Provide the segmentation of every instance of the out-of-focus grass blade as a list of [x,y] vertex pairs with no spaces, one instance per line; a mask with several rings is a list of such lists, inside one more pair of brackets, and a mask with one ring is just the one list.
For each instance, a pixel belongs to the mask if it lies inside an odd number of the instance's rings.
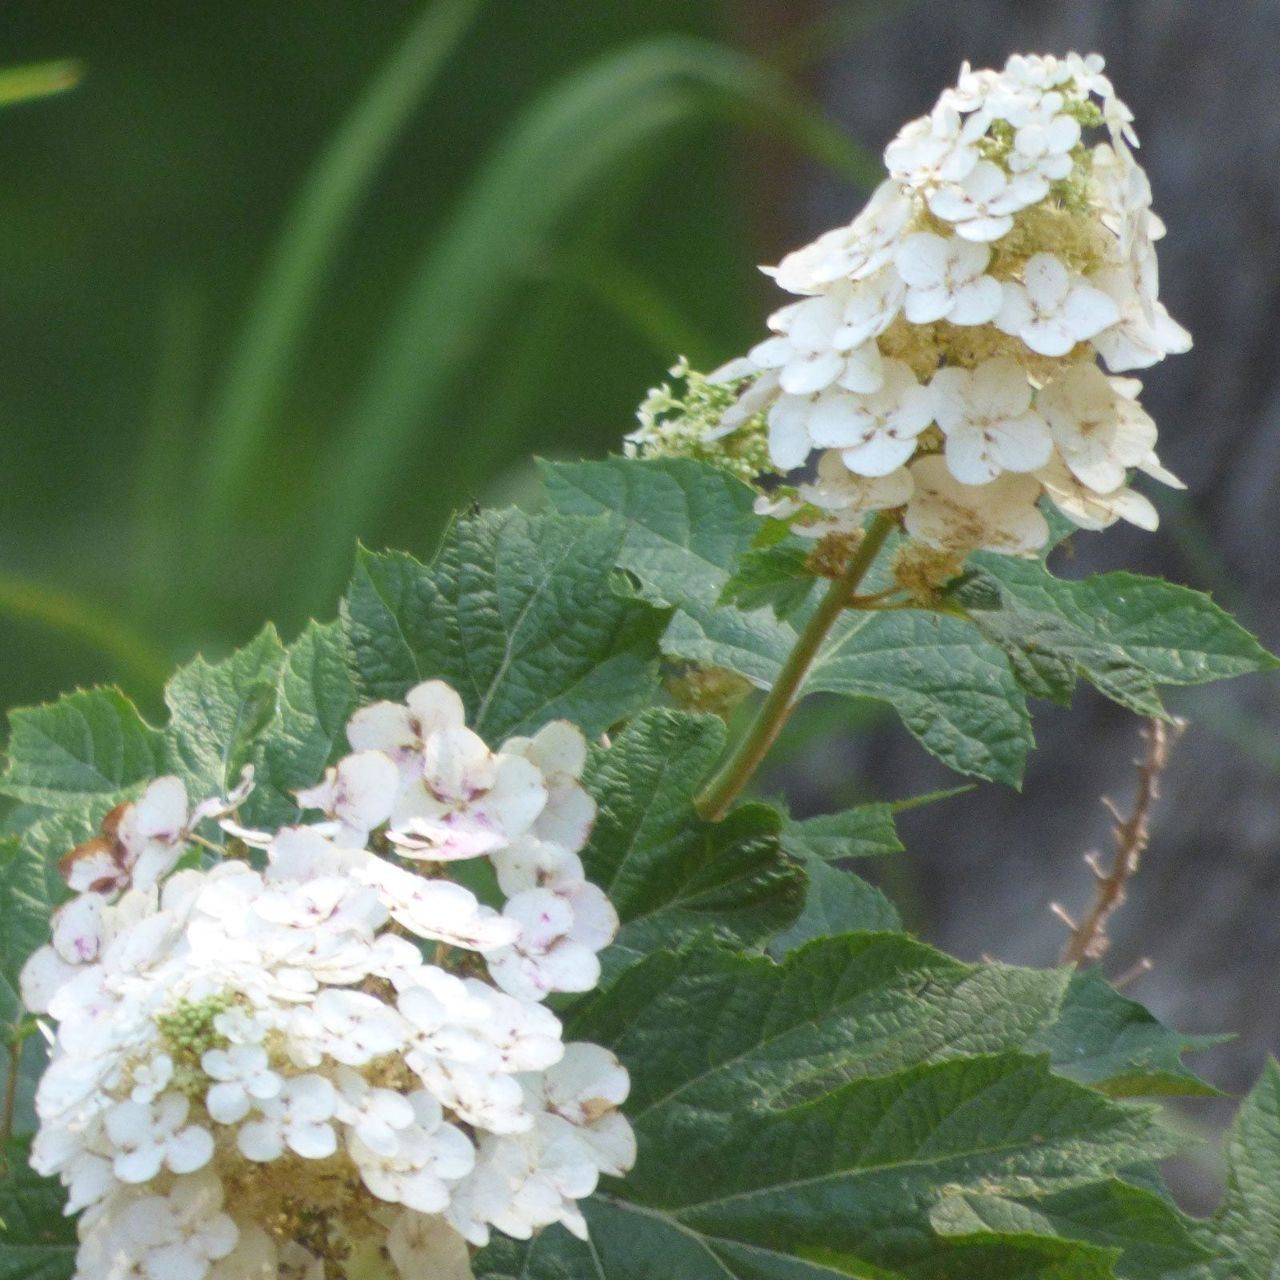
[[0,108],[53,95],[73,88],[83,77],[83,65],[75,60],[59,60],[0,69]]
[[565,214],[613,172],[620,162],[683,122],[710,115],[739,117],[782,134],[835,171],[868,186],[879,166],[838,129],[798,100],[786,82],[753,58],[691,38],[644,42],[602,58],[547,91],[520,118],[470,186],[446,232],[432,243],[395,311],[367,375],[322,464],[308,510],[325,513],[319,538],[308,545],[304,605],[320,608],[346,575],[357,536],[366,533],[384,492],[403,469],[416,441],[435,433],[432,418],[504,306],[513,284],[524,276]]
[[11,573],[0,572],[0,613],[41,625],[78,641],[110,658],[125,676],[139,683],[131,692],[140,696],[153,694],[161,688],[170,674],[171,662],[166,654],[110,611],[91,601]]
[[566,273],[566,280],[623,321],[663,359],[670,363],[676,355],[689,355],[696,367],[709,348],[706,339],[693,328],[650,280],[616,255],[605,253],[585,258]]
[[213,411],[193,547],[200,556],[222,548],[240,494],[281,401],[296,354],[332,266],[381,165],[469,27],[483,0],[435,0],[418,18],[322,152],[296,200],[252,300]]
[[204,348],[204,298],[193,279],[175,280],[160,302],[156,369],[139,449],[135,483],[130,564],[130,612],[151,634],[159,634],[175,622],[170,604],[181,565],[176,563],[175,548],[182,547],[189,518],[191,461],[188,444],[198,431],[198,400]]

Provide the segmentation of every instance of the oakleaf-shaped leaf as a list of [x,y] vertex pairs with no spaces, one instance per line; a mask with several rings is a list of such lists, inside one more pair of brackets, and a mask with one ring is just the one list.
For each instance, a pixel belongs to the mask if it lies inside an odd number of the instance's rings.
[[[683,459],[615,460],[543,466],[548,495],[556,510],[579,516],[613,513],[625,520],[626,536],[617,562],[637,576],[647,597],[678,608],[663,639],[663,650],[673,657],[734,670],[764,689],[771,685],[796,640],[811,603],[783,621],[768,607],[745,612],[720,606],[720,595],[751,546],[760,522],[752,513],[753,490],[715,467]],[[850,612],[836,624],[813,664],[802,692],[832,692],[887,701],[926,748],[956,770],[989,779],[1017,782],[1032,740],[1023,696],[1001,652],[960,619],[920,612]]]
[[1114,1172],[1172,1148],[1148,1109],[1115,1102],[1052,1074],[1046,1062],[1011,1051],[1056,1011],[1066,975],[961,964],[901,935],[859,934],[812,943],[778,964],[704,948],[654,955],[578,1006],[566,1031],[613,1047],[633,1075],[628,1109],[641,1146],[637,1167],[626,1180],[606,1185],[586,1207],[593,1238],[585,1246],[551,1231],[529,1246],[503,1241],[477,1258],[477,1276],[615,1280],[667,1274],[690,1280],[829,1280],[833,1277],[1107,1276],[1118,1249],[1099,1249],[1085,1241],[980,1230],[955,1240],[939,1235],[930,1218],[945,1197],[964,1195],[1042,1199],[1109,1181]]
[[529,1243],[500,1239],[476,1259],[476,1280],[652,1280],[656,1277],[690,1280],[900,1280],[1002,1280],[1114,1280],[1114,1253],[1063,1240],[985,1236],[978,1240],[934,1238],[913,1244],[909,1266],[900,1272],[830,1248],[802,1246],[793,1254],[690,1232],[672,1220],[618,1199],[599,1195],[583,1205],[590,1230],[590,1241],[580,1242],[559,1227],[548,1230]]
[[1120,1251],[1115,1274],[1123,1280],[1165,1280],[1175,1272],[1206,1260],[1210,1252],[1193,1238],[1191,1221],[1172,1204],[1147,1190],[1114,1179],[1053,1194],[1042,1199],[1017,1199],[970,1192],[943,1197],[930,1215],[933,1226],[944,1235],[961,1236],[983,1232],[1060,1236]]
[[876,857],[901,852],[903,848],[894,824],[895,805],[888,803],[873,803],[853,807],[844,811],[802,819],[787,819],[784,830],[784,838],[789,851],[797,855],[806,855],[826,861],[848,858]]
[[254,759],[256,740],[275,715],[279,680],[286,654],[273,627],[267,626],[251,643],[221,662],[211,663],[199,656],[179,670],[166,686],[165,697],[171,716],[165,733],[166,769],[182,777],[192,798],[223,795],[238,783],[241,769]]
[[1195,1273],[1196,1280],[1275,1280],[1280,1274],[1280,1065],[1273,1059],[1267,1063],[1257,1084],[1241,1106],[1227,1140],[1227,1186],[1223,1205],[1212,1222],[1204,1225],[1202,1239],[1218,1256],[1201,1271]]
[[666,614],[622,593],[613,580],[625,530],[616,520],[535,516],[509,511],[459,519],[449,532],[435,561],[429,567],[404,554],[361,552],[352,586],[343,606],[343,624],[362,697],[398,699],[417,682],[440,677],[456,687],[466,703],[471,726],[490,742],[536,729],[554,718],[570,719],[592,737],[642,708],[656,691],[658,676],[657,642]]
[[1190,1071],[1182,1062],[1182,1054],[1218,1044],[1224,1037],[1183,1035],[1167,1029],[1142,1006],[1117,992],[1094,967],[1075,972],[1058,1018],[1035,1039],[1030,1047],[1050,1053],[1057,1072],[1115,1096],[1212,1095],[1218,1091]]
[[126,797],[133,787],[163,772],[163,741],[161,733],[144,722],[134,706],[119,690],[107,688],[74,692],[49,705],[11,711],[8,748],[8,768],[0,786],[2,793],[49,809],[70,811],[98,817]]
[[1019,1048],[1056,1014],[1066,985],[1066,973],[992,965],[968,966],[900,933],[857,933],[813,942],[778,963],[705,947],[655,955],[624,973],[607,993],[585,998],[575,1009],[568,1032],[610,1044],[628,1060],[643,1061],[641,1073],[634,1075],[627,1113],[642,1120],[654,1106],[678,1101],[687,1108],[726,1111],[740,1105],[777,1106],[807,1098],[854,1078],[886,1075],[918,1062]]
[[813,547],[795,538],[767,546],[753,546],[743,553],[736,570],[722,588],[720,599],[721,604],[731,604],[744,611],[765,607],[771,608],[779,618],[788,618],[805,604],[819,580],[807,564]]
[[1041,562],[988,555],[973,557],[983,583],[997,585],[1002,602],[999,609],[975,608],[971,616],[983,634],[1005,651],[1020,682],[1029,694],[1068,703],[1077,675],[1086,678],[1105,695],[1140,714],[1157,716],[1163,712],[1157,685],[1192,685],[1273,668],[1280,664],[1204,593],[1158,579],[1122,572],[1102,574],[1075,581],[1054,577]]
[[253,824],[273,826],[296,820],[299,812],[291,792],[316,783],[326,767],[350,750],[345,734],[347,722],[360,702],[349,666],[346,642],[338,623],[311,623],[289,649],[280,676],[275,713],[256,744],[257,783],[245,806],[246,819]]
[[607,972],[614,973],[641,956],[701,934],[744,947],[759,945],[795,920],[805,898],[805,875],[780,847],[781,814],[765,805],[742,806],[720,824],[704,822],[694,811],[691,797],[724,748],[725,728],[718,718],[654,709],[640,714],[608,747],[593,750],[584,781],[600,805],[597,823],[583,857],[588,877],[607,891],[623,922],[621,933],[603,957]]

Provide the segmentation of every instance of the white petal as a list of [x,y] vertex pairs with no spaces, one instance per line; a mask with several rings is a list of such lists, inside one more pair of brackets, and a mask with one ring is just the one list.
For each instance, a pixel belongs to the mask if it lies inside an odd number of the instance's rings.
[[187,821],[187,796],[184,784],[175,776],[165,776],[152,781],[134,805],[135,819],[139,834],[148,839],[161,839],[171,842],[178,839]]
[[807,420],[810,410],[810,401],[795,397],[783,397],[777,401],[770,411],[768,418],[768,436],[770,459],[784,473],[803,465],[809,454],[812,445],[807,430]]
[[867,414],[862,398],[848,393],[837,392],[823,397],[815,403],[808,417],[808,433],[813,444],[823,448],[838,448],[849,447],[862,442],[868,431],[874,430],[874,423]]
[[354,750],[376,749],[394,751],[415,747],[419,739],[411,714],[405,706],[387,701],[381,701],[362,707],[354,713],[347,727],[347,739]]
[[1077,339],[1063,318],[1055,313],[1043,318],[1033,320],[1022,329],[1021,334],[1022,339],[1031,350],[1043,355],[1055,357],[1066,355],[1076,344]]
[[70,965],[90,964],[98,958],[105,940],[103,916],[106,900],[95,893],[84,893],[57,908],[52,917],[51,924],[52,945],[60,957]]
[[283,1154],[284,1148],[279,1129],[275,1124],[266,1122],[251,1122],[241,1126],[237,1133],[237,1145],[242,1155],[254,1162],[265,1163],[275,1160]]
[[337,1149],[336,1135],[332,1127],[324,1122],[311,1124],[292,1125],[287,1132],[288,1145],[296,1154],[308,1159],[323,1159],[334,1154]]
[[948,317],[955,325],[973,325],[989,323],[1002,309],[1004,296],[1001,284],[991,276],[984,275],[959,287],[953,295],[953,303]]
[[949,263],[948,242],[938,235],[925,232],[907,236],[901,243],[894,255],[894,264],[900,276],[913,289],[927,291],[945,287]]
[[821,351],[797,354],[783,367],[780,377],[780,384],[783,390],[794,395],[805,395],[822,390],[831,385],[842,372],[845,363],[840,354],[829,348]]
[[1001,331],[1017,337],[1033,319],[1034,315],[1027,292],[1022,285],[1012,282],[1003,282],[1002,287],[1002,299],[1001,306],[993,321]]
[[197,1126],[190,1126],[172,1138],[167,1145],[167,1164],[172,1171],[179,1174],[191,1173],[203,1167],[212,1159],[214,1148],[213,1138],[207,1129]]
[[878,434],[863,445],[843,450],[841,456],[846,466],[851,472],[870,477],[884,477],[895,471],[905,463],[915,451],[917,442],[913,439],[895,439],[885,434]]
[[1073,286],[1063,308],[1063,318],[1076,340],[1084,340],[1092,337],[1120,320],[1120,311],[1114,300],[1103,291],[1083,284]]
[[838,385],[845,389],[861,393],[870,393],[880,389],[884,379],[882,358],[877,343],[869,342],[847,353],[844,370],[838,380]]
[[634,1131],[622,1113],[615,1111],[607,1114],[583,1132],[582,1137],[589,1147],[601,1172],[614,1177],[624,1176],[634,1165],[637,1157],[637,1147]]
[[748,358],[760,369],[781,369],[796,353],[795,348],[788,338],[781,336],[775,336],[765,340],[751,348]]
[[422,738],[444,729],[461,728],[465,723],[465,709],[460,695],[445,682],[436,680],[422,683],[410,690],[405,700]]
[[20,992],[24,1007],[32,1013],[46,1013],[51,999],[60,988],[84,970],[80,966],[69,964],[59,956],[52,946],[44,946],[34,952],[25,963],[20,974]]
[[1010,472],[1028,472],[1037,470],[1047,463],[1052,453],[1052,438],[1047,426],[1039,416],[1033,413],[1027,414],[1001,425],[993,431],[996,442],[995,452],[1001,467]]
[[206,1107],[211,1118],[218,1123],[226,1125],[236,1124],[248,1114],[251,1106],[249,1097],[243,1087],[236,1083],[222,1083],[211,1086],[206,1095]]
[[593,829],[597,814],[596,802],[579,784],[572,783],[557,787],[551,791],[545,807],[534,825],[534,831],[541,840],[557,844],[569,851],[576,851],[585,845]]
[[567,720],[555,720],[543,726],[534,737],[524,754],[548,776],[563,775],[570,778],[580,778],[585,767],[587,756],[587,743],[582,730]]
[[913,324],[928,324],[948,316],[955,306],[956,296],[941,285],[926,289],[912,289],[907,293],[904,304],[904,311],[907,319]]
[[124,1152],[116,1154],[113,1161],[113,1172],[123,1183],[140,1184],[148,1182],[158,1174],[163,1164],[164,1154],[162,1147],[150,1145],[130,1152]]
[[1041,252],[1034,255],[1026,262],[1023,271],[1023,284],[1036,307],[1041,310],[1057,310],[1066,302],[1069,288],[1069,273],[1060,260],[1050,253]]
[[967,240],[985,243],[995,241],[1007,234],[1013,228],[1013,217],[1006,215],[997,215],[973,218],[956,224],[956,234]]
[[967,426],[948,435],[945,450],[946,463],[952,474],[962,485],[982,486],[994,479],[1001,470],[993,455],[993,449],[979,430]]

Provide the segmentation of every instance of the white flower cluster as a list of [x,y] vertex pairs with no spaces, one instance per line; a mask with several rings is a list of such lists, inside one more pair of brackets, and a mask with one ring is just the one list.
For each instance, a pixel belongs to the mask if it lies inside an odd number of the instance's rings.
[[624,456],[645,458],[690,457],[713,463],[748,483],[772,469],[763,415],[758,414],[747,424],[739,417],[727,427],[722,423],[727,411],[734,408],[737,398],[732,387],[708,381],[707,377],[692,368],[683,356],[667,371],[672,378],[685,385],[677,390],[667,383],[651,388],[637,410],[638,428],[624,437]]
[[[592,1193],[601,1174],[623,1175],[635,1160],[634,1134],[617,1107],[628,1096],[628,1073],[603,1047],[562,1041],[561,1021],[540,1002],[551,991],[587,991],[599,980],[598,956],[619,922],[604,892],[587,882],[578,855],[595,821],[595,804],[580,783],[587,747],[576,727],[560,721],[493,751],[465,725],[461,699],[435,681],[412,689],[405,704],[377,703],[357,711],[347,729],[353,751],[298,801],[323,817],[271,833],[246,830],[233,814],[246,791],[190,812],[182,782],[166,776],[106,818],[102,835],[68,854],[62,869],[77,895],[55,913],[52,942],[26,964],[21,985],[27,1006],[57,1023],[50,1064],[39,1085],[32,1166],[69,1188],[68,1212],[81,1211],[77,1280],[331,1280],[359,1257],[388,1255],[403,1277],[469,1278],[471,1247],[486,1244],[491,1226],[521,1239],[555,1221],[586,1237],[578,1200]],[[203,841],[191,828],[208,818],[264,859],[223,858],[206,870],[183,865]],[[501,910],[485,905],[446,871],[462,871],[506,900]]]
[[829,231],[770,270],[780,287],[802,297],[769,317],[772,336],[710,377],[739,388],[739,400],[722,421],[729,430],[767,410],[770,459],[783,472],[798,468],[819,451],[816,479],[760,506],[812,535],[857,528],[868,511],[904,508],[906,530],[923,542],[942,549],[1031,553],[1045,543],[1049,530],[1037,504],[1044,494],[1077,526],[1097,530],[1122,517],[1146,529],[1156,526],[1155,508],[1128,486],[1134,469],[1176,486],[1155,455],[1156,425],[1137,403],[1140,382],[1111,375],[1148,366],[1191,343],[1158,300],[1155,242],[1163,233],[1145,173],[1135,159],[1131,114],[1115,94],[1098,55],[1015,58],[1001,71],[964,69],[930,114],[905,126],[884,153],[889,176],[850,225]]

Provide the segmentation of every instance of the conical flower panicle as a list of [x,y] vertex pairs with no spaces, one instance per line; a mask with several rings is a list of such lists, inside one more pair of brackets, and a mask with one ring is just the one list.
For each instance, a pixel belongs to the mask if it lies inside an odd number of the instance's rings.
[[830,230],[768,270],[781,288],[799,297],[769,317],[771,336],[709,377],[737,394],[721,425],[731,431],[766,414],[768,451],[775,469],[789,472],[817,460],[815,479],[761,499],[760,509],[813,536],[859,527],[867,511],[904,508],[905,529],[921,542],[943,549],[1033,554],[1049,537],[1038,503],[1045,497],[1080,528],[1100,529],[1121,518],[1154,529],[1156,509],[1128,483],[1135,471],[1178,487],[1156,457],[1156,426],[1138,403],[1139,381],[1120,375],[1189,348],[1190,338],[1159,302],[1155,244],[1165,230],[1151,208],[1151,186],[1134,156],[1132,117],[1105,76],[1101,57],[1011,57],[1002,71],[964,69],[930,114],[905,126],[884,152],[888,176],[850,225]]

